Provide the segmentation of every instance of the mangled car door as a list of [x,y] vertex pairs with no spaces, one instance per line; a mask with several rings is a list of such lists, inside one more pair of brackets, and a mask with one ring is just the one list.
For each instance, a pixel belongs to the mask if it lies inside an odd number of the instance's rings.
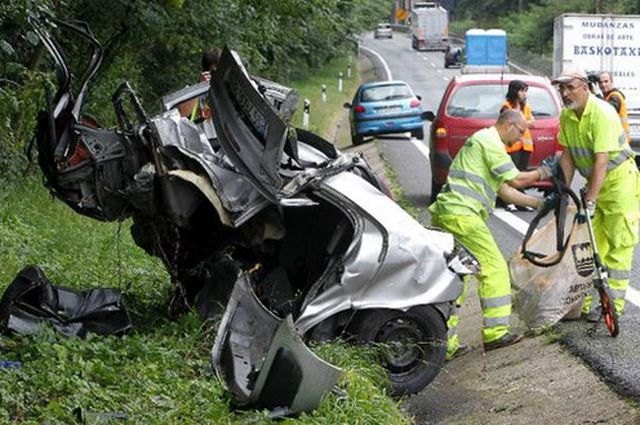
[[280,164],[289,128],[278,115],[259,91],[257,84],[252,81],[236,53],[225,48],[221,57],[219,65],[212,82],[210,94],[210,101],[213,108],[213,120],[220,144],[229,158],[237,169],[248,178],[258,191],[270,201],[276,203],[279,197],[278,192],[284,183],[280,172]]

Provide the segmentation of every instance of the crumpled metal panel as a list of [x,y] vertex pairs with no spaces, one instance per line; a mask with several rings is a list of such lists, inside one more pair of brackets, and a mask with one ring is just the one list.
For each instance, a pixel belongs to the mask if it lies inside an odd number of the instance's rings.
[[197,161],[206,172],[211,184],[222,204],[227,211],[233,225],[237,227],[266,207],[269,203],[250,183],[248,179],[236,171],[231,163],[222,155],[214,151],[210,143],[191,121],[180,116],[178,111],[174,109],[151,119],[150,126],[162,146],[175,148],[186,156]]
[[212,351],[212,361],[214,369],[226,384],[233,397],[234,403],[240,407],[245,407],[269,409],[280,415],[294,414],[315,409],[319,404],[323,395],[337,383],[341,370],[325,362],[308,349],[295,329],[291,316],[287,316],[284,320],[275,316],[264,307],[255,296],[250,286],[248,274],[242,274],[237,280],[220,325]]
[[326,197],[341,208],[351,210],[356,234],[345,255],[344,262],[344,271],[339,282],[328,288],[314,299],[309,301],[296,322],[297,329],[303,334],[317,324],[336,313],[349,309],[384,308],[406,310],[415,305],[440,303],[455,300],[461,292],[463,285],[461,279],[447,267],[446,255],[454,250],[454,242],[452,234],[425,228],[394,202],[362,179],[350,173],[341,173],[320,182],[318,194]]
[[283,181],[280,171],[280,165],[288,132],[288,127],[258,90],[256,84],[250,78],[236,53],[226,48],[222,52],[217,70],[212,79],[210,101],[214,113],[213,118],[218,140],[225,152],[236,168],[246,176],[263,196],[275,204],[280,197],[278,193]]

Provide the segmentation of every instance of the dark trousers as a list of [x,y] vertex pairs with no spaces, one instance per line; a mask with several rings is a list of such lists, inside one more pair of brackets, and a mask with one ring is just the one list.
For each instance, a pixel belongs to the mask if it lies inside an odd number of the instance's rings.
[[531,152],[523,150],[518,151],[510,153],[511,158],[515,166],[521,171],[525,171],[528,169],[530,156],[531,156]]

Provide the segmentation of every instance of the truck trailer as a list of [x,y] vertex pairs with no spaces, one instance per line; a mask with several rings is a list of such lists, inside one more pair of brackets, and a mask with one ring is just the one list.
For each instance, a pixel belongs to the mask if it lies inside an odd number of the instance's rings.
[[611,73],[614,86],[622,91],[626,99],[629,118],[631,145],[636,154],[640,153],[640,15],[582,14],[563,14],[554,19],[553,56],[553,76],[557,76],[568,67],[578,68],[588,73],[606,71]]
[[418,2],[413,5],[411,12],[411,22],[412,44],[413,49],[420,50],[445,50],[448,43],[448,11],[435,2]]

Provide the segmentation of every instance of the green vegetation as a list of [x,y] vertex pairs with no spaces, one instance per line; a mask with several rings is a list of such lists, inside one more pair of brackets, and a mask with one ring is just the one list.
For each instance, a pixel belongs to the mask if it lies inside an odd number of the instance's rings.
[[[303,102],[307,98],[310,102],[310,115],[309,130],[317,133],[329,141],[336,142],[336,122],[339,117],[345,115],[342,105],[346,102],[350,102],[353,95],[361,80],[357,68],[356,53],[350,53],[349,55],[333,60],[311,77],[302,81],[295,81],[290,84],[297,89],[299,96],[298,108],[293,119],[293,124],[298,127],[302,127]],[[343,92],[338,92],[338,78],[341,71],[343,75]],[[327,101],[323,103],[321,89],[323,84],[326,85],[326,93]],[[351,66],[351,78],[348,78],[348,70]]]

